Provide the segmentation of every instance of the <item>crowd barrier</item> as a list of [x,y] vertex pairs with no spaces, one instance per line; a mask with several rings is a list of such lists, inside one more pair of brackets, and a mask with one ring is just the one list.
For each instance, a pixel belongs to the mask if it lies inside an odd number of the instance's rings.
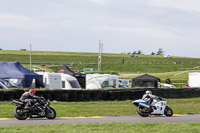
[[[141,99],[146,90],[150,90],[152,91],[154,95],[166,98],[185,98],[196,97],[200,97],[200,88],[174,89],[154,89],[141,88],[137,89],[124,89],[96,90],[37,90],[36,93],[38,96],[42,96],[47,99],[59,101],[97,101],[101,100],[105,101],[120,100],[130,100]],[[29,90],[22,90],[18,89],[16,90],[6,90],[4,91],[0,90],[0,101],[8,101],[14,99],[19,99],[22,94]]]

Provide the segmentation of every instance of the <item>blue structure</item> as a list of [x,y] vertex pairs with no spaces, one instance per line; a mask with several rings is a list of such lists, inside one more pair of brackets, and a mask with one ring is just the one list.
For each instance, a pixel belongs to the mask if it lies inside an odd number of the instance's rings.
[[44,87],[43,84],[43,76],[41,75],[39,75],[22,66],[19,62],[0,62],[0,79],[19,79],[17,80],[22,82],[19,82],[19,86],[21,83],[21,87],[26,88],[26,87],[30,87],[32,83],[33,79],[35,79],[36,83],[36,87]]

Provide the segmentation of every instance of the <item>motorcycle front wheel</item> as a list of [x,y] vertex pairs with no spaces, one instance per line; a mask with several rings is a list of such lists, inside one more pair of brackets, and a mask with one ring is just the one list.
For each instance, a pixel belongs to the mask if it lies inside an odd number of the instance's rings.
[[56,112],[52,107],[48,107],[46,110],[46,117],[49,119],[55,119],[56,117]]
[[149,113],[145,107],[139,106],[137,108],[137,112],[140,116],[144,117],[148,117],[149,115]]
[[19,120],[23,120],[27,119],[28,115],[27,116],[24,112],[23,114],[23,110],[24,108],[20,106],[17,106],[14,110],[14,116]]
[[167,105],[164,111],[164,114],[167,116],[172,116],[173,114],[173,110],[169,107]]

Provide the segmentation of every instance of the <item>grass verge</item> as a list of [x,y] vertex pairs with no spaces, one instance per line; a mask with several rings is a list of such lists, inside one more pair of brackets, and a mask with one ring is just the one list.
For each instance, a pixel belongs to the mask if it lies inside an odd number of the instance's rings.
[[33,133],[44,133],[42,132],[51,133],[100,133],[117,133],[115,132],[124,133],[147,133],[145,132],[152,133],[168,133],[166,132],[173,133],[179,132],[184,133],[196,133],[200,131],[200,123],[198,122],[196,123],[110,123],[90,124],[57,124],[49,126],[50,125],[46,125],[26,126],[0,126],[0,132],[3,133],[28,133],[26,132]]

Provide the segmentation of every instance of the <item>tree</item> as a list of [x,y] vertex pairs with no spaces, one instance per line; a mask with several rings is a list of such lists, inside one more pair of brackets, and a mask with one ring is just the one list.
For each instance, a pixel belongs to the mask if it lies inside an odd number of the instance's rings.
[[157,53],[152,52],[151,55],[155,55]]
[[137,52],[135,51],[131,54],[137,54]]
[[157,53],[157,55],[164,55],[164,50],[161,48],[160,47]]
[[140,50],[138,50],[137,54],[142,54],[142,51]]

